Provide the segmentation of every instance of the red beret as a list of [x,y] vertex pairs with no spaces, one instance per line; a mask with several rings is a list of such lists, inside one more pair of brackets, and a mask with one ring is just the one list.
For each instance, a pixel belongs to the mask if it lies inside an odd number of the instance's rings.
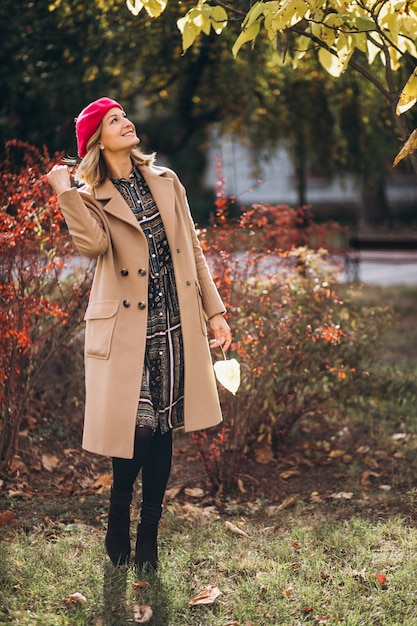
[[78,154],[80,158],[84,158],[87,152],[87,143],[98,128],[104,116],[111,108],[116,107],[123,110],[123,107],[116,101],[106,97],[104,97],[94,101],[84,108],[75,120],[76,124],[76,134],[78,146]]

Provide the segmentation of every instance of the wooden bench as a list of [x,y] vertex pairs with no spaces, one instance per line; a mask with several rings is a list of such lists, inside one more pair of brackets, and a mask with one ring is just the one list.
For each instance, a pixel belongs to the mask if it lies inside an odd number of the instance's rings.
[[356,282],[360,280],[360,262],[365,260],[377,262],[417,262],[417,233],[410,232],[409,236],[405,234],[353,234],[349,236],[348,247],[345,256],[345,270],[347,279]]

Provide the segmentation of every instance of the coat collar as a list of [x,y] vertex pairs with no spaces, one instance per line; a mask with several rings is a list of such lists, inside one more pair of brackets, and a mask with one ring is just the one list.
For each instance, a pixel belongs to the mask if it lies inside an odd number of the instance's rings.
[[[169,177],[168,172],[165,168],[151,165],[152,166],[142,166],[138,168],[146,181],[154,198],[161,216],[170,245],[174,246],[175,220],[175,200],[173,180]],[[106,178],[103,184],[94,189],[94,194],[97,200],[103,203],[103,207],[104,211],[111,214],[141,230],[139,224],[136,219],[131,210],[109,178]]]

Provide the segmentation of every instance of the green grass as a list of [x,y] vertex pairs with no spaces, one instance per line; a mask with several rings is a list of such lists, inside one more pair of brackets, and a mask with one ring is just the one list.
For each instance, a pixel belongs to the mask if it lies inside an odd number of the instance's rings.
[[[265,523],[241,518],[230,519],[249,534],[249,538],[236,535],[225,529],[224,519],[216,517],[185,520],[172,511],[166,511],[160,544],[161,562],[158,574],[146,576],[151,587],[137,595],[132,586],[137,577],[132,569],[117,569],[109,564],[102,546],[103,532],[57,526],[53,532],[39,529],[28,535],[19,532],[4,541],[1,548],[0,624],[56,626],[117,625],[133,623],[134,604],[149,604],[155,614],[150,624],[164,626],[223,626],[234,624],[262,626],[314,624],[415,626],[417,619],[415,573],[417,566],[417,535],[400,517],[374,524],[357,517],[334,523],[319,515],[301,516],[297,510],[282,516],[277,527],[271,519]],[[189,601],[207,585],[217,586],[223,594],[213,604],[189,607]],[[87,598],[87,604],[66,603],[67,596],[77,591]],[[386,584],[380,585],[375,573],[386,575]]]
[[[301,497],[294,507],[268,516],[268,493],[259,493],[255,513],[229,499],[221,515],[186,516],[184,509],[169,505],[164,513],[160,536],[160,567],[157,575],[147,575],[150,587],[139,593],[131,587],[138,578],[132,569],[117,569],[110,564],[104,550],[104,512],[107,506],[106,496],[83,499],[29,500],[4,499],[0,509],[15,510],[20,529],[0,528],[0,626],[122,626],[134,623],[134,604],[150,604],[154,614],[150,626],[300,626],[304,624],[324,624],[344,626],[417,626],[417,535],[411,521],[417,506],[417,491],[415,487],[417,432],[416,403],[404,405],[388,393],[364,414],[347,415],[347,434],[354,438],[353,450],[365,443],[371,446],[370,460],[378,459],[381,483],[389,482],[391,491],[361,487],[364,470],[374,469],[363,454],[356,455],[350,465],[341,467],[345,476],[339,491],[356,490],[353,500],[327,500],[318,506]],[[383,338],[380,354],[380,367],[395,367],[407,376],[417,371],[417,289],[413,287],[367,287],[356,294],[364,304],[391,304],[395,316],[392,326]],[[207,585],[217,586],[223,594],[212,604],[190,607],[189,602]],[[225,521],[230,521],[245,531],[250,537],[237,536],[225,528]],[[402,455],[393,471],[385,478],[382,473],[395,454]],[[76,591],[87,598],[87,604],[67,603],[67,598]],[[405,440],[393,445],[392,434],[405,433]],[[386,584],[380,585],[375,573],[386,575]],[[74,519],[86,521],[89,525],[68,523]],[[404,513],[389,517],[393,509]],[[313,429],[309,436],[314,439],[319,435]],[[46,514],[52,521],[39,522]]]

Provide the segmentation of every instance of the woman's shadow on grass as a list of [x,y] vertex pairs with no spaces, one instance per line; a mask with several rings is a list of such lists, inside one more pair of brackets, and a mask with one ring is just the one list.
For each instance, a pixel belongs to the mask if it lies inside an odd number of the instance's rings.
[[156,573],[139,573],[134,579],[144,581],[149,585],[140,586],[139,590],[131,592],[127,587],[129,570],[127,567],[116,567],[107,561],[104,566],[103,589],[103,626],[121,626],[133,622],[134,605],[150,605],[153,615],[151,622],[153,626],[169,626],[169,608],[167,595],[162,582]]

